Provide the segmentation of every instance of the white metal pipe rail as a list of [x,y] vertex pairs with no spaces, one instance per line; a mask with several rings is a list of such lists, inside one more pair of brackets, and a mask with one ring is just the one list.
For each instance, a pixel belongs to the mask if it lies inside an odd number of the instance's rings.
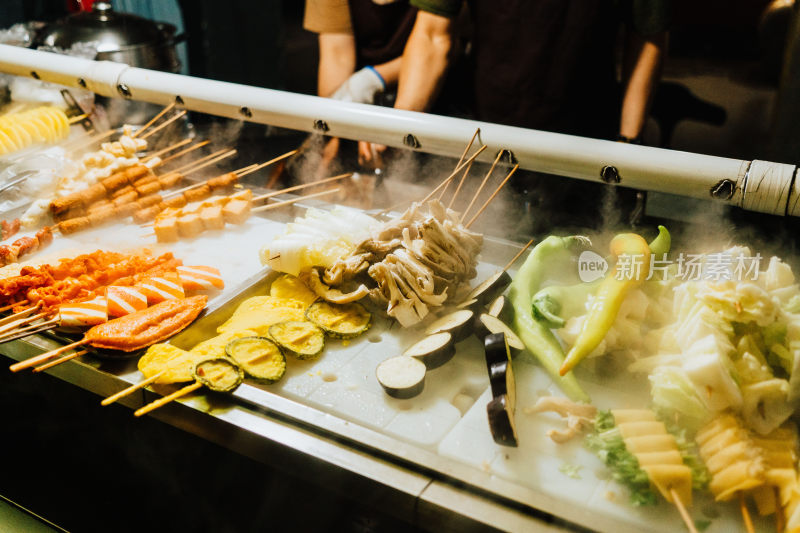
[[711,198],[747,209],[778,215],[800,216],[800,188],[795,179],[797,166],[763,161],[748,161],[632,145],[367,105],[334,101],[317,97],[148,70],[112,62],[94,61],[0,44],[0,71],[86,89],[107,97],[121,97],[164,105],[177,101],[183,108],[210,114],[309,132],[321,132],[344,138],[370,141],[396,147],[408,147],[429,153],[458,157],[476,128],[480,129],[480,141],[489,146],[480,159],[490,162],[500,149],[509,150],[521,168],[591,181],[604,181],[634,188],[706,199]]

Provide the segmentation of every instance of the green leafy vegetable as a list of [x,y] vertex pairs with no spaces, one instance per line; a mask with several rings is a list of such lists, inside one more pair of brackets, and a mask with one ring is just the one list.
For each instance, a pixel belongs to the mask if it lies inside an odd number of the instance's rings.
[[610,411],[599,411],[595,420],[595,432],[587,435],[584,442],[586,447],[601,459],[609,468],[613,479],[628,488],[631,494],[630,498],[631,504],[635,506],[654,505],[658,502],[657,494],[651,487],[649,478],[646,472],[640,468],[638,461],[634,455],[627,450],[620,432],[615,426],[614,418]]
[[699,396],[695,387],[681,367],[663,366],[657,368],[649,377],[651,384],[651,396],[654,408],[664,420],[677,420],[681,425],[695,431],[711,419],[711,413],[703,400]]
[[582,467],[579,465],[575,465],[566,463],[562,463],[559,468],[560,472],[569,477],[575,479],[582,479],[579,472]]
[[695,519],[694,522],[695,528],[700,532],[704,531],[710,526],[712,522],[710,520],[702,519]]

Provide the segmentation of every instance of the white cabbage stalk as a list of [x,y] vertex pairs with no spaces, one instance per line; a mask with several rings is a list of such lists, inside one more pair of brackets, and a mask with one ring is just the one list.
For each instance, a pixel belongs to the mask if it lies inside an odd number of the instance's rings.
[[267,246],[262,247],[259,253],[262,264],[268,265],[276,271],[285,272],[296,276],[302,271],[315,266],[329,267],[338,259],[350,253],[380,225],[379,221],[355,209],[338,206],[330,211],[313,208],[308,209],[305,216],[296,218],[294,222],[287,225],[285,234],[276,238]]
[[785,379],[771,379],[742,387],[743,401],[742,414],[747,426],[751,428],[760,434],[764,435],[769,433],[778,427],[792,415],[793,409],[788,400],[789,384]]
[[684,371],[693,384],[698,394],[713,412],[719,412],[729,408],[737,410],[742,406],[742,394],[731,374],[730,362],[727,357],[717,352],[688,353],[682,367]]

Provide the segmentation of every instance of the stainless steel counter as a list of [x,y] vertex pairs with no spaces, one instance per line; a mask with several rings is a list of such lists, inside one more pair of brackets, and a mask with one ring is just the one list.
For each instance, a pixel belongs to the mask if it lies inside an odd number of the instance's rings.
[[[590,528],[591,518],[552,499],[474,468],[440,457],[432,452],[403,443],[372,430],[252,386],[244,384],[230,397],[197,395],[174,402],[154,412],[154,418],[249,458],[359,499],[399,519],[431,531],[460,531],[493,528],[510,531],[564,531],[567,526],[539,509],[547,509],[562,516],[576,516],[576,522]],[[101,397],[110,395],[139,380],[134,360],[110,361],[83,356],[46,371],[55,377]],[[23,360],[61,345],[56,340],[40,335],[0,345],[0,353],[15,361]],[[484,251],[500,263],[512,257],[518,246],[503,241],[489,240]],[[134,410],[160,396],[150,391],[138,391],[120,402]]]

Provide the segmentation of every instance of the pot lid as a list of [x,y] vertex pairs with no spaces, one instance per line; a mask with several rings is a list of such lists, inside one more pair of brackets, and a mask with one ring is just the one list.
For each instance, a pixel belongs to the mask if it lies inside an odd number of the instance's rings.
[[49,46],[55,46],[66,49],[79,42],[99,42],[98,52],[116,51],[129,46],[157,43],[162,40],[162,26],[148,19],[133,14],[117,12],[113,10],[110,2],[96,2],[92,10],[71,15],[53,24],[47,26],[37,38],[40,43]]

